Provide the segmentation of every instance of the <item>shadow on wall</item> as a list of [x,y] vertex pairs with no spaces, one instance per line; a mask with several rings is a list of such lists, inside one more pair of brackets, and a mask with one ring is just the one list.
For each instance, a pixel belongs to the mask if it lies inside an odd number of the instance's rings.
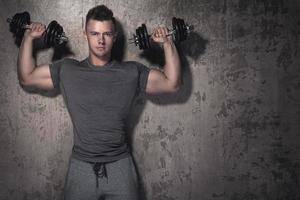
[[116,40],[112,49],[112,59],[121,62],[124,60],[125,45],[125,41],[124,30],[120,22],[121,21],[116,20],[116,28],[118,32],[118,34]]
[[[192,76],[190,66],[186,56],[190,56],[193,60],[197,60],[204,53],[209,40],[206,40],[197,33],[191,33],[187,41],[182,42],[182,44],[177,44],[178,53],[179,53],[182,64],[182,72],[183,84],[179,91],[175,93],[171,94],[154,96],[146,96],[143,94],[137,97],[132,107],[132,111],[129,118],[127,122],[127,128],[128,140],[132,148],[133,140],[133,135],[135,127],[139,121],[144,109],[147,100],[149,100],[155,104],[161,105],[178,104],[183,104],[188,101],[191,95],[193,86]],[[154,44],[150,49],[143,51],[140,55],[140,57],[145,59],[152,65],[163,67],[165,62],[163,49],[157,45]],[[146,189],[145,184],[142,179],[142,176],[139,172],[138,168],[138,164],[134,158],[134,162],[137,170],[140,189],[139,187],[140,199],[142,200],[146,200],[147,193]]]

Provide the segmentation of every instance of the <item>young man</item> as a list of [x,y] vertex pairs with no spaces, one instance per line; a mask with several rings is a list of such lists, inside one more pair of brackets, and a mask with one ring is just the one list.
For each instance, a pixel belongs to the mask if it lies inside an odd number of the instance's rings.
[[103,5],[92,8],[87,14],[84,35],[87,41],[89,49],[89,57],[81,61],[67,58],[56,62],[37,66],[32,56],[32,40],[41,36],[45,30],[45,25],[38,23],[32,23],[29,30],[26,30],[20,49],[18,59],[18,76],[21,84],[48,90],[60,89],[73,124],[74,144],[67,175],[64,194],[66,200],[97,200],[101,198],[108,200],[137,200],[137,179],[135,170],[126,140],[126,134],[124,130],[125,120],[133,100],[138,92],[145,92],[149,94],[171,93],[177,91],[181,84],[180,61],[176,48],[170,36],[167,36],[167,29],[162,27],[155,28],[151,37],[153,41],[162,44],[165,54],[165,62],[164,71],[149,69],[138,62],[117,62],[111,59],[111,51],[117,36],[117,32],[112,11]]

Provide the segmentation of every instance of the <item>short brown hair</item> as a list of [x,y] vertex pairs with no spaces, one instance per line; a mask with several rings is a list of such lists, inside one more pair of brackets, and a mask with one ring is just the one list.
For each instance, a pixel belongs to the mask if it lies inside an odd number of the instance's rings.
[[99,5],[94,7],[89,10],[86,16],[86,26],[90,19],[92,19],[100,21],[104,21],[111,20],[113,23],[116,30],[116,21],[113,15],[113,13],[109,8],[104,5]]

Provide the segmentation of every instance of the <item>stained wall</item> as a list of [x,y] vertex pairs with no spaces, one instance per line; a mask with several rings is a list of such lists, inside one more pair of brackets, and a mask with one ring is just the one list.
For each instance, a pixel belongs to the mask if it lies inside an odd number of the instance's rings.
[[[128,121],[128,132],[141,183],[141,199],[156,200],[236,200],[241,199],[256,200],[293,200],[300,199],[299,187],[300,133],[300,58],[299,54],[300,18],[300,2],[296,0],[194,0],[179,1],[163,0],[138,1],[134,0],[113,1],[55,0],[51,1],[39,0],[1,0],[0,5],[0,39],[1,43],[0,64],[0,106],[0,199],[9,200],[62,199],[62,191],[68,160],[72,146],[72,125],[61,96],[52,93],[23,88],[18,83],[16,65],[18,50],[8,29],[7,18],[20,11],[30,11],[32,21],[40,21],[46,24],[55,19],[61,24],[70,40],[66,54],[80,60],[87,56],[87,46],[82,34],[85,15],[90,8],[98,4],[105,4],[113,10],[119,22],[119,58],[139,61],[150,67],[158,67],[164,64],[162,52],[156,47],[149,51],[141,51],[133,45],[128,44],[128,40],[139,24],[146,23],[149,30],[157,25],[166,25],[170,27],[172,16],[183,18],[187,23],[194,25],[195,29],[188,39],[178,46],[181,57],[184,86],[173,95],[151,96],[140,95],[133,104],[132,112]],[[60,50],[44,49],[37,53],[37,63],[48,63],[60,57]]]

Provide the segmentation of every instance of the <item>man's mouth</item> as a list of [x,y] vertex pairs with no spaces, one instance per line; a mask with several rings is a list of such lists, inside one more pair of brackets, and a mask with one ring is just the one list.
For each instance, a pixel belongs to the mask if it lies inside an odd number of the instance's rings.
[[97,50],[104,50],[106,48],[102,46],[103,47],[96,47]]

